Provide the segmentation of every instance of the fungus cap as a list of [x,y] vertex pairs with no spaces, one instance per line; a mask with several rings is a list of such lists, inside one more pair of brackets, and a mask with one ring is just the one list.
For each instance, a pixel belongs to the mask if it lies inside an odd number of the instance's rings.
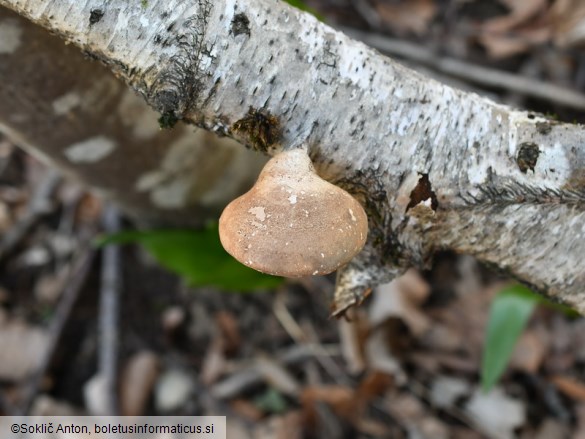
[[367,217],[362,207],[349,193],[320,178],[316,173],[306,151],[298,149],[280,153],[268,162],[251,190],[233,201],[226,207],[219,220],[219,231],[222,244],[228,253],[247,266],[268,274],[290,277],[328,274],[351,260],[364,246],[367,235]]

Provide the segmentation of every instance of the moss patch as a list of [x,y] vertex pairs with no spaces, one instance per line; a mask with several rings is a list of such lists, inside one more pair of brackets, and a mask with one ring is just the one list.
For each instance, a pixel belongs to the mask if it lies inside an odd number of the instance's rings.
[[162,114],[161,115],[158,120],[159,126],[162,129],[170,129],[174,127],[178,121],[179,119],[177,118],[173,112],[166,112]]

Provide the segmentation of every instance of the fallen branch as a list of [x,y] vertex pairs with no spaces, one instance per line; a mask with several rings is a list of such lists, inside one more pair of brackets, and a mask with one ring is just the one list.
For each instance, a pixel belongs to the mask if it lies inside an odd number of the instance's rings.
[[345,188],[362,201],[369,216],[369,240],[361,254],[339,272],[333,311],[336,316],[359,302],[373,286],[385,282],[411,266],[428,267],[434,253],[442,248],[470,254],[529,284],[553,298],[585,312],[585,260],[581,257],[585,252],[585,131],[581,125],[561,124],[532,113],[514,110],[471,93],[462,92],[424,77],[281,2],[265,0],[203,0],[150,2],[146,8],[139,2],[88,0],[0,0],[0,5],[7,6],[75,44],[91,56],[102,61],[146,99],[169,126],[179,119],[236,139],[254,149],[269,153],[305,146],[322,177]]

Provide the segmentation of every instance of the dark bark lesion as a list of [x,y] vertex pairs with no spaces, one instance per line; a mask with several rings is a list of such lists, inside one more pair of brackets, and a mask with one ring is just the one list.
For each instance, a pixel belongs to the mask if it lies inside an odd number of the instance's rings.
[[519,145],[519,150],[516,159],[517,164],[521,172],[526,174],[529,169],[534,172],[540,152],[539,148],[537,144],[533,142],[524,142]]
[[250,22],[247,16],[243,13],[238,13],[232,18],[230,33],[236,36],[244,34],[248,36],[252,35],[251,34],[250,27]]
[[272,147],[280,142],[282,135],[282,130],[280,120],[269,112],[264,110],[258,110],[250,107],[248,112],[245,116],[234,123],[231,128],[231,131],[244,138],[254,149],[262,152],[266,152]]
[[431,206],[430,206],[433,211],[437,210],[439,205],[438,200],[436,194],[433,190],[428,174],[422,173],[417,184],[410,194],[410,200],[407,206],[407,211],[416,206],[420,203],[425,201],[430,200]]
[[95,8],[90,10],[90,14],[89,19],[90,26],[100,22],[103,17],[105,13],[101,8]]
[[[211,2],[206,0],[198,0],[198,14],[186,19],[178,32],[174,27],[177,23],[172,23],[168,32],[173,34],[178,51],[168,62],[167,66],[158,73],[151,86],[145,86],[147,99],[154,108],[161,113],[162,122],[168,121],[172,124],[185,118],[186,113],[193,108],[202,88],[204,73],[201,68],[202,57],[206,56],[212,58],[211,54],[213,47],[206,39],[207,29],[213,6]],[[149,72],[144,72],[142,83],[146,84]]]

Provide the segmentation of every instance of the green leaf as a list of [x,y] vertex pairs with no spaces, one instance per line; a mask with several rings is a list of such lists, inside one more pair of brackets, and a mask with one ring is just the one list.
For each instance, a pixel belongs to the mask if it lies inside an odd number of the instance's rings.
[[179,275],[191,286],[211,285],[222,289],[243,292],[261,289],[273,289],[283,282],[283,278],[263,274],[241,264],[226,252],[221,245],[218,234],[217,226],[211,226],[203,230],[162,230],[140,231],[125,231],[99,239],[97,245],[103,245],[114,243],[139,243],[145,247],[162,266]]
[[313,15],[320,21],[324,21],[324,17],[312,8],[306,5],[304,1],[300,0],[286,0],[284,1],[292,6],[309,13]]
[[279,414],[284,412],[287,410],[288,406],[287,402],[280,392],[270,386],[265,392],[254,399],[255,405],[261,410],[268,413]]
[[502,375],[508,363],[516,343],[524,329],[537,303],[543,299],[523,285],[516,284],[505,288],[496,296],[491,306],[482,360],[481,382],[484,392],[491,390]]

